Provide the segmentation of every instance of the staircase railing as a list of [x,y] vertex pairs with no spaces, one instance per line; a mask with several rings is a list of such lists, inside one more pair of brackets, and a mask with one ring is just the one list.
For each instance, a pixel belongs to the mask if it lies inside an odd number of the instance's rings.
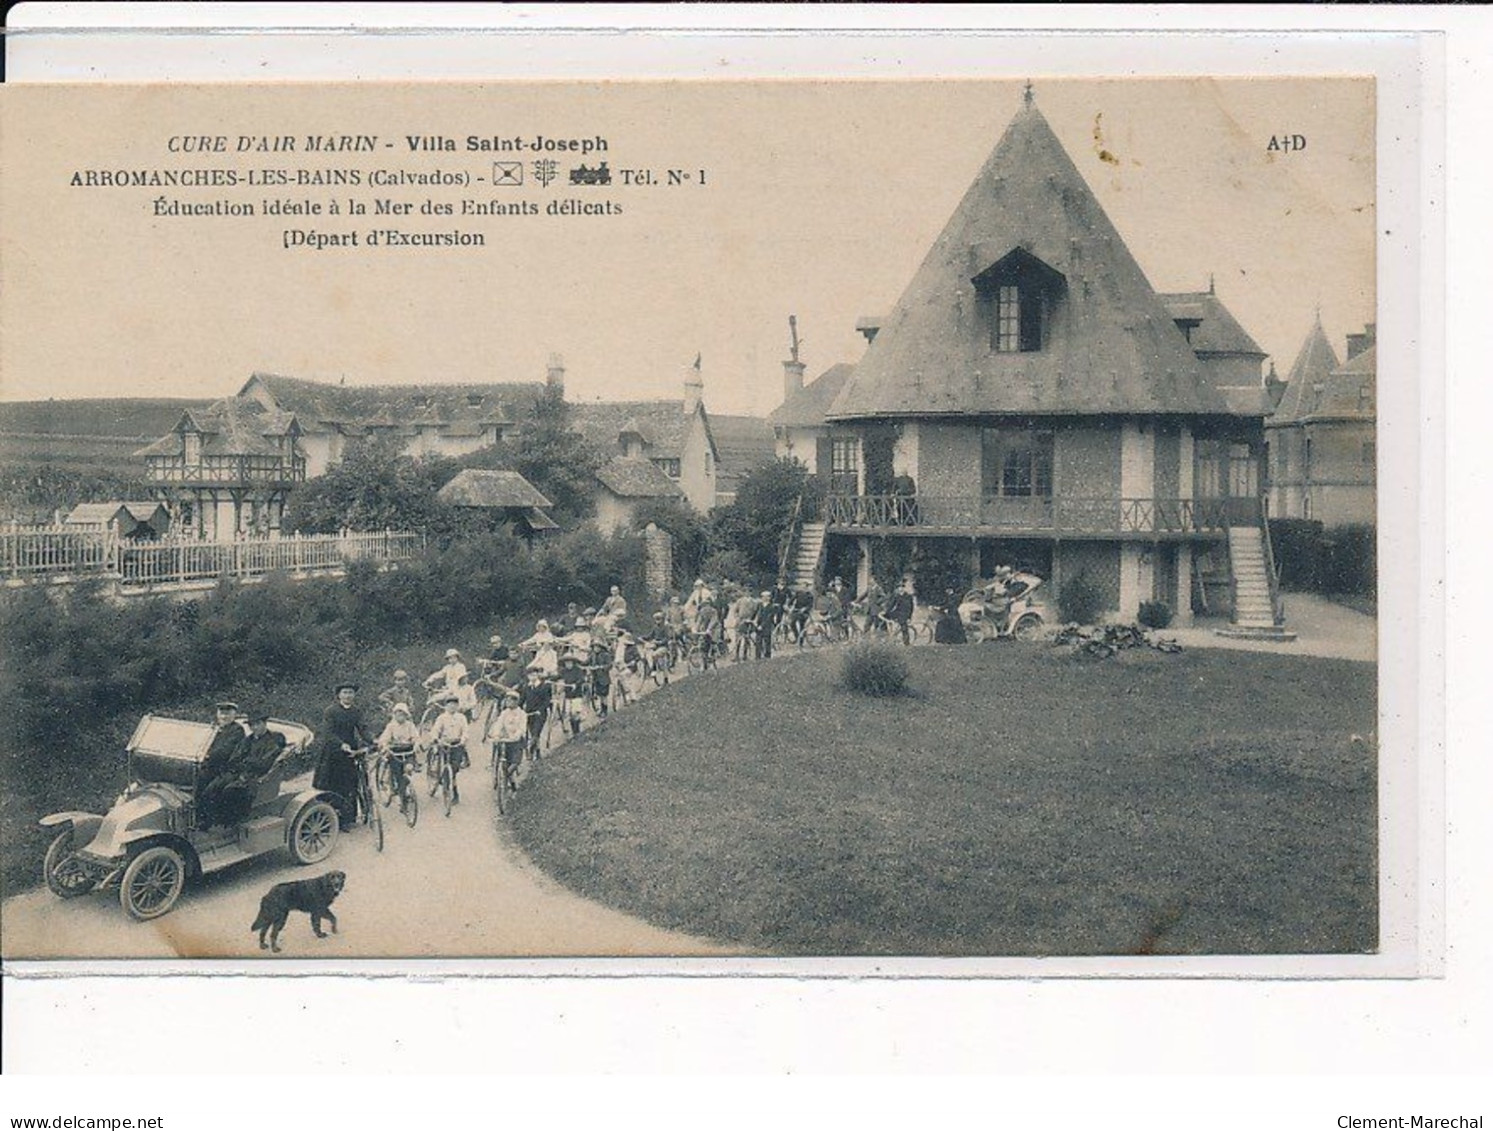
[[1276,626],[1283,626],[1285,622],[1284,603],[1280,592],[1278,572],[1274,556],[1268,518],[1268,507],[1266,500],[1262,499],[1260,522],[1262,533],[1262,543],[1264,563],[1268,581],[1273,621]]
[[795,499],[786,529],[780,543],[778,578],[779,586],[786,585],[791,558],[798,535],[803,507],[803,496],[799,495]]

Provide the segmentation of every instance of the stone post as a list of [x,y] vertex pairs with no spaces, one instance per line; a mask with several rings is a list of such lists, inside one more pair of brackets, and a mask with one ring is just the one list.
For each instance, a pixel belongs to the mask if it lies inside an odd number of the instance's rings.
[[650,594],[662,595],[672,590],[672,536],[653,523],[649,523],[643,533],[646,554],[645,567],[645,579]]

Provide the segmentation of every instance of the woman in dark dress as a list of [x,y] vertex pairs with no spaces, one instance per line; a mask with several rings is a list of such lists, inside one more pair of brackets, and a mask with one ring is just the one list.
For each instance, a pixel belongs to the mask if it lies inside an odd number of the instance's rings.
[[349,683],[337,686],[335,700],[326,710],[320,735],[320,754],[313,780],[313,787],[336,795],[339,814],[344,831],[354,823],[357,817],[358,777],[360,770],[358,759],[351,752],[367,746],[369,741],[360,710],[355,704],[356,685]]
[[940,615],[935,626],[935,644],[967,644],[967,637],[959,613],[959,598],[953,590],[947,590],[944,602],[940,609]]

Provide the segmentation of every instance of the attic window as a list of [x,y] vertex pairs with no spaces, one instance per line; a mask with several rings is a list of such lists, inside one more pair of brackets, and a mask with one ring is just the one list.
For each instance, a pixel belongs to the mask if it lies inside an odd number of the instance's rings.
[[1052,310],[1066,290],[1066,279],[1062,274],[1022,248],[1016,248],[973,278],[981,318],[990,335],[990,349],[1000,353],[1041,351],[1046,343]]
[[677,458],[660,458],[652,461],[667,476],[672,479],[679,479],[681,475],[681,461]]
[[466,398],[467,404],[472,407],[477,407],[481,405],[485,399],[482,394],[476,393],[469,393]]
[[428,407],[431,403],[432,399],[430,395],[424,394],[414,394],[412,398],[414,404],[418,407]]

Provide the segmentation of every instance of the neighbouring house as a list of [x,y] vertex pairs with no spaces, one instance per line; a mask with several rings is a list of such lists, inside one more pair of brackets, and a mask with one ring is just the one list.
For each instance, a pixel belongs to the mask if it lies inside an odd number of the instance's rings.
[[535,534],[559,528],[546,512],[553,504],[518,472],[509,470],[464,469],[437,491],[437,499],[452,506],[479,510],[492,514],[524,538],[532,539]]
[[246,535],[266,535],[279,532],[289,491],[307,478],[307,458],[299,443],[300,427],[294,414],[248,398],[232,397],[215,402],[204,409],[184,410],[171,432],[134,454],[144,460],[147,485],[171,513],[171,529],[179,535],[211,540],[225,540]]
[[167,507],[159,501],[116,501],[76,505],[62,520],[63,525],[73,528],[106,532],[117,538],[133,541],[154,541],[166,535],[170,529],[171,517]]
[[595,497],[595,522],[599,529],[608,534],[637,528],[636,513],[638,507],[652,500],[685,500],[684,492],[676,480],[671,478],[652,460],[639,456],[629,457],[617,455],[607,461],[596,472],[598,487]]
[[267,410],[292,413],[299,423],[309,478],[319,476],[341,459],[347,441],[370,436],[395,436],[404,454],[415,456],[460,456],[500,443],[516,422],[531,411],[535,400],[548,385],[563,385],[564,363],[552,357],[546,382],[346,386],[262,373],[254,374],[238,393],[239,399],[252,400]]
[[686,370],[683,399],[669,399],[571,404],[570,425],[608,460],[617,457],[647,460],[678,486],[685,500],[699,513],[707,513],[716,503],[719,454],[703,402],[703,382],[698,365]]
[[[804,465],[810,474],[830,473],[834,460],[826,414],[855,369],[852,363],[840,363],[832,366],[809,383],[804,384],[804,365],[800,362],[784,361],[785,394],[783,403],[770,413],[767,419],[773,430],[776,457],[793,459]],[[841,463],[845,463],[846,451],[842,444]]]
[[715,506],[726,506],[734,501],[741,483],[753,471],[776,460],[774,427],[763,417],[721,414],[709,412],[708,420],[718,453]]
[[1373,524],[1376,520],[1376,326],[1369,323],[1362,333],[1347,335],[1347,360],[1340,364],[1318,317],[1290,370],[1280,402],[1265,424],[1270,453],[1271,513],[1273,517],[1315,519],[1329,526],[1348,524]]
[[824,415],[834,480],[816,536],[853,541],[864,585],[878,552],[904,560],[911,549],[962,561],[968,580],[988,576],[998,564],[1019,564],[1051,579],[1054,598],[1082,574],[1100,591],[1109,615],[1132,620],[1144,600],[1163,600],[1185,624],[1196,599],[1252,628],[1276,632],[1279,604],[1263,553],[1263,419],[1268,409],[1258,349],[1213,293],[1163,296],[1156,292],[1027,91],[1023,105]]

